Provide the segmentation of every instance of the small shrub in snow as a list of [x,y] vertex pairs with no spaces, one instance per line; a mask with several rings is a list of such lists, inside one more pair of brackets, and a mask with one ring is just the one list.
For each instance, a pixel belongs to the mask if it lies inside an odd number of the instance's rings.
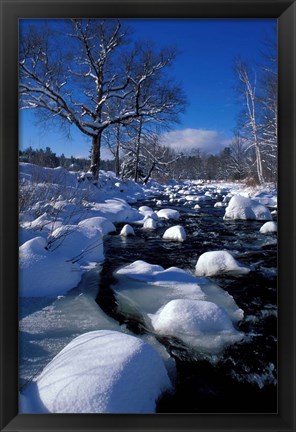
[[99,262],[104,260],[103,247],[103,240],[101,232],[96,227],[84,222],[83,224],[75,225],[64,225],[53,231],[48,240],[47,246],[49,250],[54,251],[58,249],[63,254],[68,257],[69,260],[82,262],[86,263],[91,262]]
[[163,236],[163,239],[175,241],[182,242],[186,240],[186,233],[184,228],[180,225],[176,225],[176,226],[171,227],[166,230]]
[[58,295],[63,294],[70,289],[76,287],[81,278],[81,272],[78,265],[68,261],[68,257],[58,251],[50,252],[45,249],[46,245],[46,240],[41,237],[35,237],[22,245],[19,249],[20,285],[20,289],[19,293],[21,297],[55,297]]

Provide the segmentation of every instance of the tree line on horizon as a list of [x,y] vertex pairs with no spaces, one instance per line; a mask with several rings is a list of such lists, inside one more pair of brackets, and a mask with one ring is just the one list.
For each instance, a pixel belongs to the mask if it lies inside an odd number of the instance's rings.
[[[181,154],[175,150],[167,148],[167,156],[169,163],[163,163],[163,169],[156,170],[150,178],[164,183],[169,180],[183,181],[184,180],[241,181],[246,180],[251,183],[255,180],[238,169],[237,161],[232,153],[231,147],[226,147],[216,155],[212,154],[207,154],[197,149],[193,154]],[[90,167],[90,158],[77,158],[73,156],[67,157],[62,153],[59,157],[48,147],[41,149],[35,149],[29,147],[23,150],[19,150],[19,161],[22,162],[35,164],[40,166],[53,168],[62,167],[70,171],[89,171]],[[114,159],[105,160],[101,159],[101,170],[115,172],[115,163]],[[132,179],[128,172],[124,176],[124,171],[119,174],[122,179]],[[276,176],[268,180],[276,182]],[[144,175],[147,172],[143,171]]]

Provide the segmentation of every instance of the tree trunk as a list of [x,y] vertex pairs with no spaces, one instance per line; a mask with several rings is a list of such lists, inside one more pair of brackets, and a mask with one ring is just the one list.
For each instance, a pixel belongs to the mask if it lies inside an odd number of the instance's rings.
[[141,141],[142,129],[142,118],[140,118],[139,121],[139,127],[137,136],[136,140],[136,149],[135,156],[136,156],[135,160],[134,179],[135,182],[138,182],[139,178],[139,172],[140,154]]
[[102,132],[99,132],[98,135],[94,136],[92,140],[91,153],[91,167],[90,169],[93,174],[93,180],[97,182],[99,178],[100,160],[100,156],[101,140]]
[[256,158],[257,174],[259,182],[261,185],[264,184],[265,180],[264,178],[263,171],[261,155],[260,149],[258,143],[255,143]]
[[120,124],[117,124],[116,127],[116,142],[115,159],[115,173],[117,177],[119,177],[120,171],[120,162],[119,158],[120,144]]
[[153,171],[155,167],[155,162],[153,162],[147,175],[143,181],[144,184],[147,184]]

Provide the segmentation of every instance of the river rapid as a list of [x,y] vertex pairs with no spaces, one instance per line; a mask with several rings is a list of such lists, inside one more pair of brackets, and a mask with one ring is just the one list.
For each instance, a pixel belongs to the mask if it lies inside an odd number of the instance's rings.
[[[96,300],[99,306],[110,316],[136,334],[141,335],[148,331],[139,319],[122,314],[112,288],[117,283],[112,273],[120,267],[138,260],[160,265],[165,268],[175,266],[194,274],[195,265],[199,256],[204,252],[225,249],[232,253],[239,262],[248,266],[253,270],[249,274],[237,277],[233,276],[217,276],[210,279],[229,293],[244,312],[244,319],[238,323],[238,329],[246,334],[241,342],[231,345],[218,355],[203,355],[193,351],[174,338],[158,337],[158,341],[163,344],[176,363],[175,392],[162,397],[157,406],[158,413],[277,413],[277,240],[275,234],[264,235],[258,231],[264,222],[247,220],[239,221],[223,220],[224,208],[214,207],[215,201],[220,201],[221,197],[202,203],[199,210],[194,209],[194,204],[173,203],[166,201],[167,197],[163,196],[162,206],[156,206],[156,199],[138,202],[137,207],[145,205],[157,210],[168,207],[179,211],[181,216],[177,223],[183,226],[187,234],[186,240],[182,243],[162,240],[162,235],[167,228],[175,224],[173,220],[162,220],[161,224],[156,230],[144,230],[141,226],[133,225],[136,236],[122,237],[117,234],[110,234],[105,238],[104,247],[105,258],[100,276],[100,284]],[[118,224],[117,231],[121,229],[124,224]]]

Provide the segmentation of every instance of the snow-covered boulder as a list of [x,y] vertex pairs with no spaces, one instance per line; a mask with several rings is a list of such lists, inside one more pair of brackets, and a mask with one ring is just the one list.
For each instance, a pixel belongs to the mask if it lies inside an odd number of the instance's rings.
[[176,220],[180,218],[180,214],[177,210],[166,208],[168,209],[162,209],[158,211],[157,210],[157,215],[159,218],[168,219],[174,219]]
[[268,208],[254,200],[240,195],[234,195],[230,200],[225,212],[224,219],[259,220],[272,220],[271,214]]
[[260,229],[260,233],[264,234],[271,233],[276,233],[277,231],[277,223],[273,221],[268,221],[270,222],[266,222]]
[[96,225],[86,221],[76,225],[64,225],[54,230],[49,239],[49,249],[53,251],[58,250],[70,259],[78,259],[80,263],[99,262],[104,261],[103,244],[103,240],[101,232]]
[[196,209],[200,209],[201,208],[199,204],[195,204],[193,208]]
[[135,233],[133,228],[128,224],[125,224],[120,233],[120,236],[125,236],[123,237],[130,236],[135,236]]
[[237,262],[229,252],[225,250],[219,251],[212,251],[204,253],[200,256],[197,262],[195,270],[198,276],[213,276],[228,273],[237,275],[246,274],[250,272],[249,268]]
[[214,206],[215,208],[219,208],[227,206],[226,205],[226,203],[220,202],[216,202]]
[[36,237],[24,243],[19,249],[20,286],[18,294],[22,297],[55,297],[64,293],[78,284],[81,278],[81,272],[78,265],[70,263],[66,256],[57,251],[51,252],[45,249],[46,245],[46,240],[41,237]]
[[162,238],[166,240],[170,240],[175,241],[182,242],[186,240],[186,233],[184,228],[180,225],[176,225],[169,228],[164,233]]
[[156,220],[152,219],[154,218],[149,217],[144,221],[143,228],[146,229],[155,229],[157,228],[157,224]]
[[104,217],[92,217],[79,222],[78,226],[83,227],[90,230],[96,229],[96,230],[100,231],[101,235],[103,236],[111,232],[117,231],[113,223],[106,218]]
[[229,316],[226,311],[212,302],[200,300],[178,299],[171,301],[163,307],[154,315],[150,315],[153,327],[158,334],[180,338],[186,344],[199,350],[213,353],[221,350],[227,345],[238,341],[242,339],[243,335],[235,329]]
[[22,411],[35,413],[155,413],[156,401],[163,392],[171,388],[171,384],[161,357],[149,344],[138,338],[123,333],[110,331],[95,331],[83,334],[72,341],[48,364],[34,382],[28,385],[23,393],[26,403]]

